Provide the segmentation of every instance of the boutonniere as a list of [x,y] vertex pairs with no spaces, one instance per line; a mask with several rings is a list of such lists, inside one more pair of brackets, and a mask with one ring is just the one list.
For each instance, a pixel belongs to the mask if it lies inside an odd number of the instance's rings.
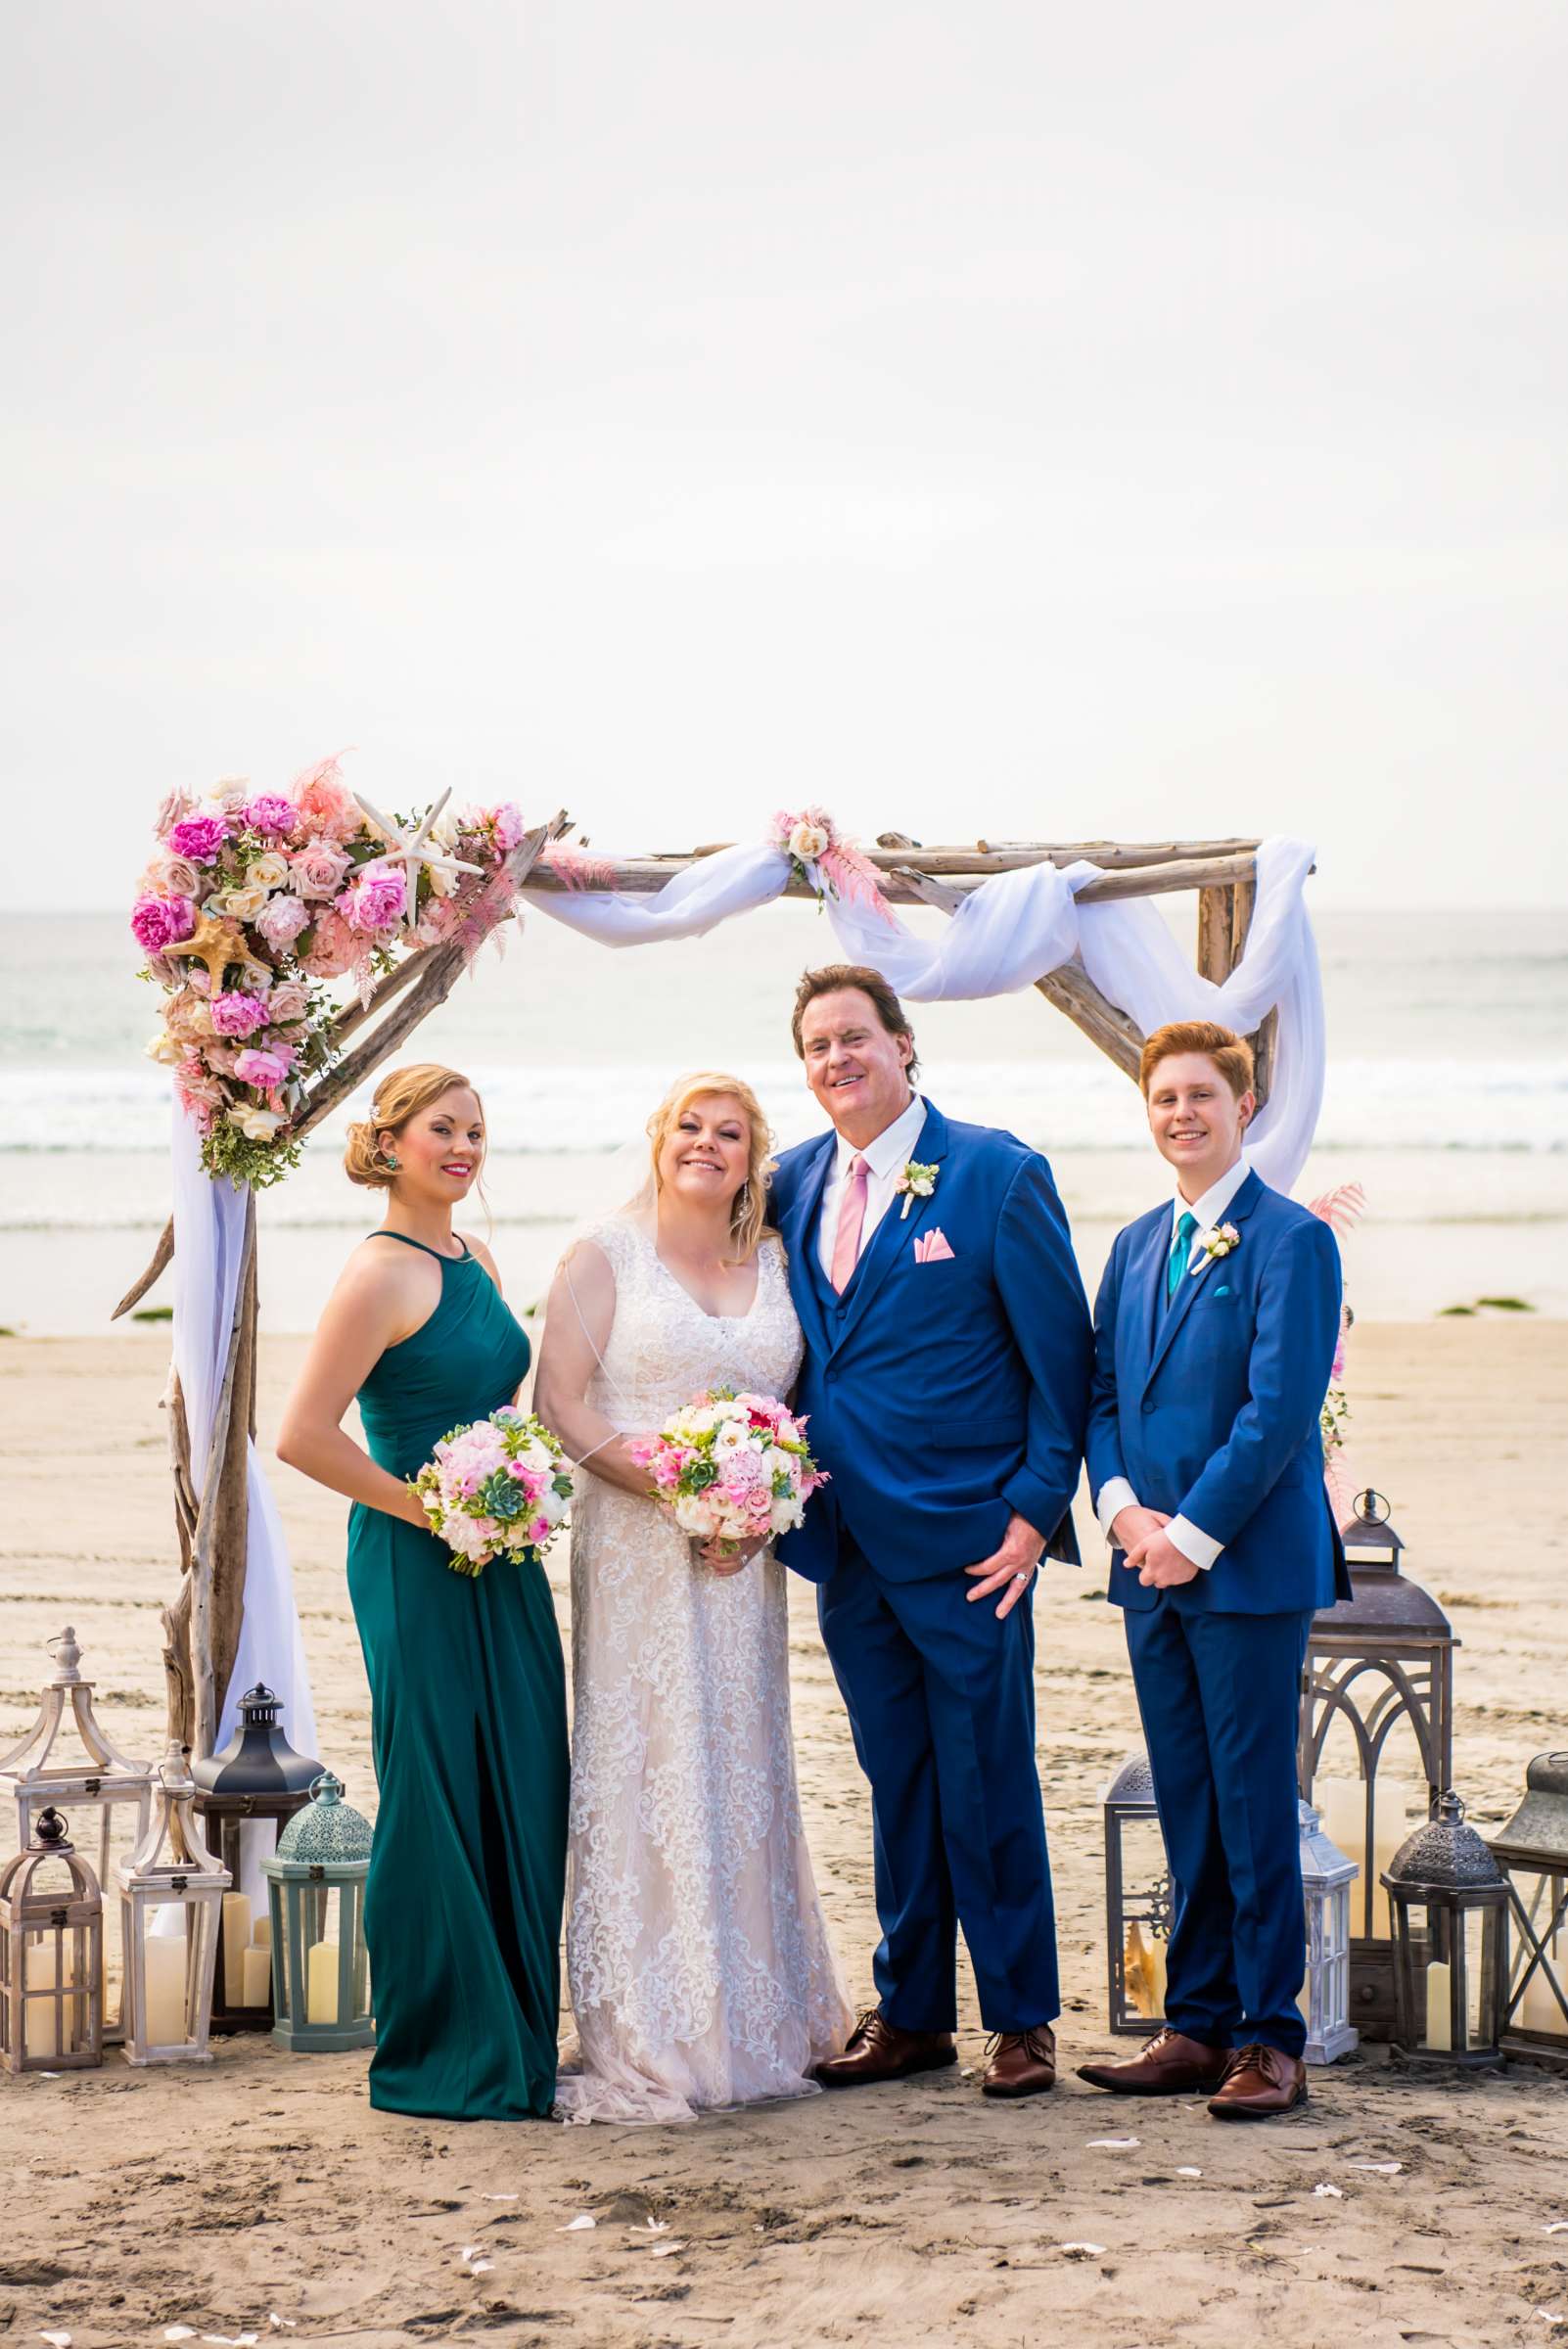
[[939,1169],[936,1164],[924,1164],[911,1160],[904,1167],[895,1179],[895,1192],[903,1194],[900,1221],[906,1218],[914,1201],[929,1199],[934,1193],[937,1184]]
[[1197,1243],[1203,1254],[1191,1267],[1193,1276],[1201,1273],[1207,1264],[1218,1261],[1232,1252],[1239,1244],[1240,1235],[1233,1224],[1227,1222],[1210,1228],[1199,1233]]

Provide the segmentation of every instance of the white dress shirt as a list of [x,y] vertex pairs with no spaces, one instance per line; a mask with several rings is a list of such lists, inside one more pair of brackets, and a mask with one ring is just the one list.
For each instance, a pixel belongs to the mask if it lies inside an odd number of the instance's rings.
[[832,1171],[823,1191],[816,1244],[822,1270],[831,1279],[840,1210],[852,1163],[856,1156],[864,1158],[868,1169],[865,1210],[856,1261],[863,1254],[884,1215],[898,1195],[895,1180],[913,1156],[928,1110],[922,1097],[912,1094],[907,1108],[870,1143],[860,1150],[839,1135]]
[[[1178,1220],[1185,1212],[1195,1216],[1196,1224],[1188,1260],[1188,1272],[1202,1259],[1201,1234],[1219,1224],[1252,1169],[1244,1150],[1235,1163],[1197,1200],[1189,1204],[1178,1190],[1172,1209],[1169,1246],[1174,1246]],[[1204,1572],[1211,1569],[1223,1545],[1179,1514],[1164,1529],[1172,1543]],[[1098,1496],[1096,1513],[1107,1542],[1111,1541],[1115,1518],[1127,1507],[1139,1505],[1134,1490],[1127,1477],[1109,1478]]]

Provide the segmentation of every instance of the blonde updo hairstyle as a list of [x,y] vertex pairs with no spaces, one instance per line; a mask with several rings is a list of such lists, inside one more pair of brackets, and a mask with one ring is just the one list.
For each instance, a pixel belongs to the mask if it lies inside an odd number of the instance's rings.
[[647,1130],[652,1148],[652,1190],[655,1200],[663,1185],[658,1162],[666,1142],[688,1107],[700,1097],[722,1094],[737,1098],[749,1127],[749,1157],[747,1176],[732,1202],[730,1227],[735,1263],[749,1263],[766,1230],[766,1182],[776,1164],[771,1154],[773,1138],[761,1106],[750,1084],[730,1074],[704,1070],[678,1079],[648,1121]]
[[390,1132],[395,1138],[413,1118],[449,1090],[460,1088],[472,1091],[484,1117],[484,1105],[468,1077],[441,1064],[416,1064],[388,1071],[378,1084],[369,1120],[349,1124],[344,1168],[351,1182],[367,1187],[392,1190],[396,1171],[388,1165],[380,1136]]

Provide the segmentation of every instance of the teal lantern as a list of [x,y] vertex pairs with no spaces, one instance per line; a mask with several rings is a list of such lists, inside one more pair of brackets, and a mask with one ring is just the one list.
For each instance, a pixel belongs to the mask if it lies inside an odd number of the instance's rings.
[[290,1820],[279,1838],[275,1854],[262,1860],[262,1871],[268,1882],[275,2044],[300,2051],[342,2051],[375,2044],[363,1921],[364,1892],[373,1841],[370,1823],[343,1800],[343,1783],[328,1771],[312,1781],[309,1804]]

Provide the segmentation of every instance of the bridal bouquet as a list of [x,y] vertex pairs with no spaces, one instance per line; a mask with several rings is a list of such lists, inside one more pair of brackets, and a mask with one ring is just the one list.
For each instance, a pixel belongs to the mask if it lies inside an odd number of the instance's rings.
[[805,1424],[776,1399],[720,1388],[680,1408],[656,1436],[635,1440],[629,1448],[634,1458],[651,1472],[653,1497],[669,1504],[680,1527],[697,1540],[717,1540],[729,1555],[749,1542],[776,1537],[801,1524],[807,1499],[827,1478],[813,1461],[805,1439]]
[[410,1482],[434,1532],[449,1545],[452,1570],[477,1578],[491,1555],[501,1555],[518,1562],[540,1558],[564,1518],[575,1488],[559,1441],[537,1418],[504,1405],[487,1417],[455,1429],[436,1445],[434,1456]]

